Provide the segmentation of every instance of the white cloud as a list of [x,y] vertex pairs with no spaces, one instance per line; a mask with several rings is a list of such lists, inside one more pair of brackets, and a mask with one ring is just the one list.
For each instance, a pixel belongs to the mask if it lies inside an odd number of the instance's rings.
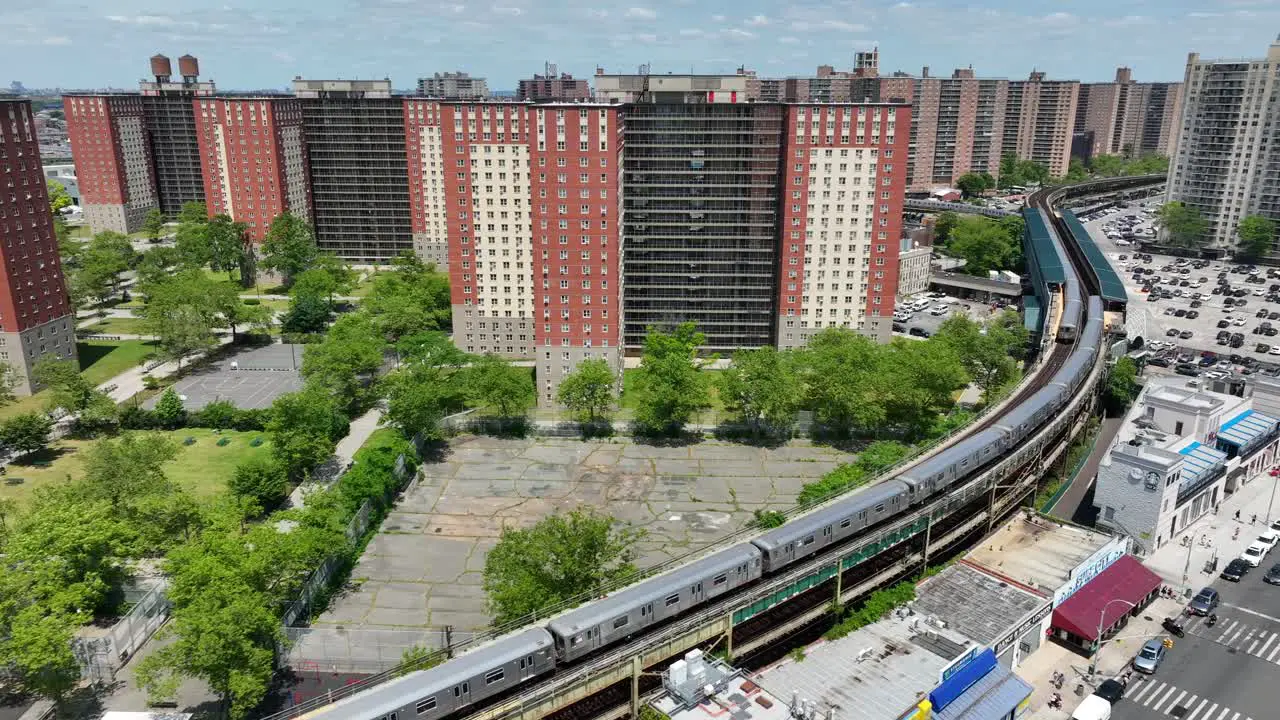
[[601,19],[605,18],[609,16],[608,10],[602,9],[588,9],[587,13],[589,17]]
[[43,44],[51,46],[65,46],[71,44],[71,40],[65,36],[51,36],[43,39]]
[[905,1],[899,2],[893,6],[896,9],[908,9],[914,7],[912,3]]
[[800,32],[834,30],[848,32],[863,32],[868,30],[867,26],[860,24],[847,22],[840,20],[827,19],[817,21],[799,20],[793,21],[790,26],[792,30]]
[[295,57],[288,52],[277,50],[272,53],[272,58],[278,61],[286,63],[291,63],[295,62]]
[[639,19],[654,19],[657,17],[657,13],[653,9],[642,7],[629,7],[625,13],[625,17]]
[[1200,19],[1221,17],[1222,13],[1212,12],[1201,12],[1197,11],[1187,13],[1187,18]]
[[123,24],[130,24],[144,26],[156,26],[191,25],[195,24],[188,21],[180,23],[171,17],[163,15],[152,15],[144,14],[134,16],[112,15],[107,16],[107,20]]
[[724,31],[725,35],[736,38],[749,39],[755,37],[755,34],[738,28],[731,28]]
[[1126,15],[1126,16],[1112,20],[1105,21],[1105,25],[1111,27],[1129,27],[1152,24],[1152,18],[1140,15]]
[[519,7],[505,6],[495,6],[491,9],[495,14],[511,16],[513,17],[522,15],[522,11]]
[[635,35],[634,36],[635,40],[642,43],[651,44],[656,43],[658,39],[657,35],[649,33],[640,33]]
[[679,30],[679,35],[687,37],[696,37],[706,35],[703,30],[696,28],[683,28]]
[[758,14],[748,19],[745,24],[751,26],[765,26],[769,24],[770,20],[766,15]]
[[726,16],[719,14],[715,14],[710,17],[713,22],[723,22],[726,20]]
[[1064,12],[1055,12],[1044,16],[1041,20],[1043,23],[1051,25],[1061,25],[1074,24],[1077,19],[1074,15]]
[[799,38],[792,36],[783,36],[778,38],[778,42],[785,44],[795,44],[800,42]]

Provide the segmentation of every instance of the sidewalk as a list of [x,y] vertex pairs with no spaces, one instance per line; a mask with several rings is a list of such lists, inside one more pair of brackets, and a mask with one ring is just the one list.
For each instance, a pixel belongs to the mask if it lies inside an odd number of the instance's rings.
[[[1153,637],[1166,635],[1161,626],[1163,618],[1180,614],[1184,605],[1178,599],[1158,598],[1138,616],[1131,618],[1127,626],[1119,630],[1115,638],[1106,642],[1098,654],[1097,672],[1091,681],[1088,677],[1089,659],[1055,642],[1046,642],[1018,666],[1016,673],[1033,686],[1028,720],[1067,720],[1075,708],[1098,684],[1121,674],[1145,641]],[[1055,692],[1061,694],[1063,700],[1062,709],[1051,709],[1046,704]],[[1060,691],[1050,683],[1054,671],[1062,672],[1066,679]],[[1130,682],[1142,682],[1141,675],[1135,672]],[[1077,696],[1076,689],[1082,683],[1084,691]]]
[[[1278,480],[1265,472],[1246,482],[1233,494],[1222,501],[1216,515],[1211,512],[1183,529],[1179,536],[1143,559],[1144,564],[1163,578],[1171,586],[1188,589],[1193,593],[1213,580],[1217,575],[1203,573],[1205,563],[1216,555],[1218,572],[1232,559],[1236,557],[1267,528],[1266,512]],[[1272,511],[1273,519],[1280,514],[1280,498]],[[1194,542],[1190,548],[1181,544],[1183,536]],[[1240,512],[1240,521],[1235,520],[1236,511]],[[1207,545],[1201,545],[1201,535],[1208,536],[1203,538]],[[1257,523],[1249,523],[1256,513]],[[1184,571],[1188,574],[1184,582]],[[1238,528],[1238,537],[1234,537]]]

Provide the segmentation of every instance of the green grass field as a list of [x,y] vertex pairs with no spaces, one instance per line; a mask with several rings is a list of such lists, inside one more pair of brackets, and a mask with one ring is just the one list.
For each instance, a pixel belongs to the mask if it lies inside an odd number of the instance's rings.
[[[219,435],[208,429],[183,429],[163,432],[179,446],[177,457],[163,467],[167,476],[190,491],[198,498],[209,498],[225,490],[225,485],[235,466],[244,460],[270,452],[270,443],[264,441],[259,447],[251,447],[250,442],[256,437],[265,437],[265,433],[253,432],[224,431]],[[0,498],[13,499],[21,505],[29,502],[37,489],[66,481],[67,477],[78,478],[83,472],[84,454],[95,441],[65,439],[56,442],[45,451],[37,455],[34,462],[14,463],[9,466],[5,482],[0,482]],[[224,446],[217,446],[217,440],[224,437],[232,441]],[[196,442],[188,446],[181,445],[186,437],[195,438]],[[15,478],[22,478],[24,482],[12,485],[7,483]]]
[[144,321],[138,318],[122,317],[108,317],[82,329],[82,331],[95,334],[114,335],[128,334],[135,335],[142,335],[149,334],[144,325]]
[[[155,353],[154,344],[148,341],[128,340],[124,341],[77,341],[77,354],[82,375],[94,385],[100,384],[143,362]],[[19,398],[14,402],[0,408],[0,420],[24,413],[44,411],[48,393],[43,391],[33,395]]]

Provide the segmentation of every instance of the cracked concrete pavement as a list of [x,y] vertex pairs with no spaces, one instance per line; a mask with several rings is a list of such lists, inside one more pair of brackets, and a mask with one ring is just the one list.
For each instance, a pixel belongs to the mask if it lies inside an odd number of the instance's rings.
[[[558,438],[508,439],[464,436],[455,440],[441,461],[427,464],[417,484],[390,513],[351,573],[351,585],[311,627],[295,639],[291,661],[341,665],[333,656],[378,655],[383,663],[400,658],[398,648],[418,643],[438,645],[439,629],[449,625],[461,634],[489,626],[481,580],[485,557],[504,527],[528,527],[551,513],[584,505],[602,510],[647,532],[638,545],[640,567],[647,567],[705,546],[750,522],[754,510],[793,506],[800,488],[853,456],[803,440],[773,449],[713,441],[670,447],[639,444],[626,437],[592,442]],[[390,644],[394,648],[359,647]],[[381,665],[368,661],[370,670]]]

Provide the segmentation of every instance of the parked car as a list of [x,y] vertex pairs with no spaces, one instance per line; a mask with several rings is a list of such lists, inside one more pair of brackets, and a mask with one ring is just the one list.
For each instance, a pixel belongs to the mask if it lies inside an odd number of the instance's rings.
[[1277,563],[1270,568],[1263,578],[1264,582],[1273,585],[1280,585],[1280,563]]
[[1249,564],[1243,560],[1237,558],[1231,560],[1226,566],[1220,574],[1220,578],[1234,582],[1239,582],[1250,568]]
[[1153,638],[1145,643],[1132,662],[1132,666],[1135,670],[1147,674],[1154,674],[1166,655],[1166,649],[1161,638]]
[[1269,551],[1270,547],[1264,543],[1255,541],[1248,546],[1242,553],[1239,558],[1254,568],[1258,567]]
[[1100,697],[1113,705],[1118,702],[1123,696],[1126,689],[1126,685],[1120,681],[1115,679],[1108,679],[1102,683],[1094,690],[1093,695]]
[[1211,587],[1203,587],[1192,600],[1189,605],[1189,609],[1195,614],[1202,616],[1206,616],[1214,611],[1217,607],[1220,601],[1219,592]]
[[1272,530],[1265,531],[1256,538],[1255,542],[1258,543],[1267,545],[1268,552],[1275,547],[1278,542],[1280,542],[1280,535],[1273,531]]

